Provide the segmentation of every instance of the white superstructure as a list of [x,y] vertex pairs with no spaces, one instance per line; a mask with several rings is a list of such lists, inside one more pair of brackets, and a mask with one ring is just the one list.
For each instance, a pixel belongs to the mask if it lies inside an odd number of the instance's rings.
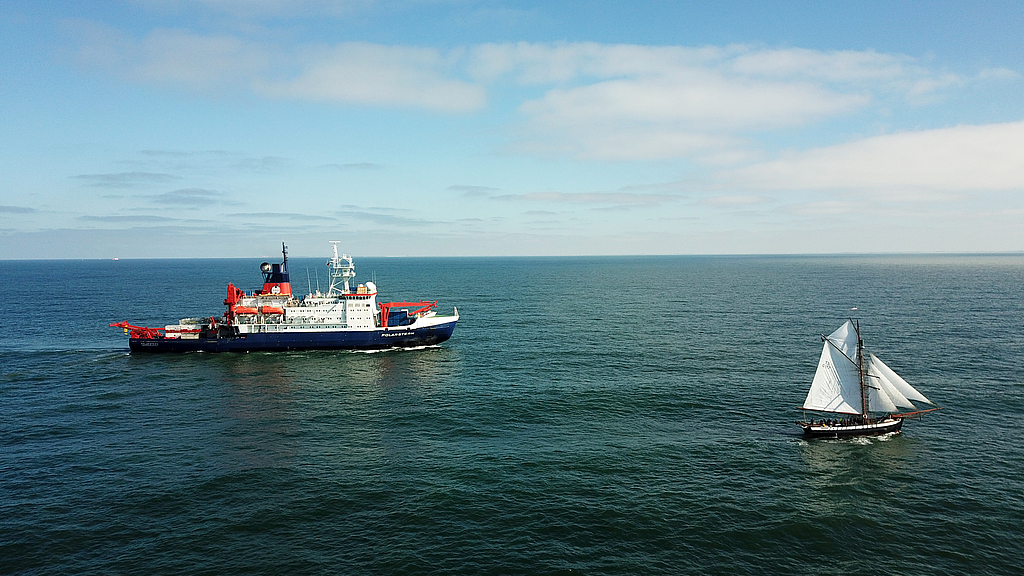
[[316,290],[301,298],[293,296],[287,268],[287,249],[283,248],[284,260],[281,265],[264,262],[260,268],[265,277],[264,289],[246,293],[229,284],[227,299],[228,311],[221,319],[209,318],[185,318],[175,325],[167,325],[164,329],[167,338],[196,339],[205,327],[232,326],[234,335],[271,333],[321,332],[372,330],[405,331],[458,321],[458,311],[452,316],[438,316],[434,310],[436,302],[389,303],[377,304],[377,286],[371,281],[351,287],[351,282],[356,276],[354,263],[351,255],[338,253],[337,241],[332,241],[333,257],[327,261],[328,275],[328,288],[326,293]]

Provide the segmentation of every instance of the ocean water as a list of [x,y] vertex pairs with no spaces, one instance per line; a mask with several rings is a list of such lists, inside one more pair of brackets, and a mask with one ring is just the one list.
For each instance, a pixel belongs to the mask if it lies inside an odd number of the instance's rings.
[[[383,300],[436,299],[445,311],[456,305],[463,317],[451,340],[437,347],[409,351],[154,355],[128,354],[126,337],[109,322],[161,326],[182,317],[219,315],[227,281],[249,290],[261,284],[256,260],[7,261],[0,329],[0,574],[842,574],[1020,574],[1024,553],[1024,256],[939,256],[356,259],[358,281],[376,280]],[[944,409],[905,424],[903,434],[869,439],[804,441],[795,423],[820,353],[820,333],[830,333],[851,315],[860,318],[867,347]],[[323,259],[291,259],[293,285],[300,294],[323,277]]]

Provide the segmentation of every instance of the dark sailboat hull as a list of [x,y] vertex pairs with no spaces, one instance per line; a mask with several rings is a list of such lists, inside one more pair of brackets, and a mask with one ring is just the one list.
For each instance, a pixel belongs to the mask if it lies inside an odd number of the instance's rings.
[[886,418],[880,421],[864,423],[837,423],[831,424],[801,422],[797,423],[803,428],[805,437],[818,438],[839,438],[859,436],[870,436],[896,433],[900,431],[903,423],[903,418]]

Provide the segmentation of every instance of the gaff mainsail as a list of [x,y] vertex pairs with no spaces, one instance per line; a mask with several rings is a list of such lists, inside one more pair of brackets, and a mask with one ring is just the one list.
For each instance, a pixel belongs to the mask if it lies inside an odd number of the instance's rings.
[[811,387],[803,405],[804,409],[828,412],[852,414],[860,414],[862,406],[859,371],[856,362],[845,353],[847,334],[842,334],[845,325],[825,339],[823,349]]

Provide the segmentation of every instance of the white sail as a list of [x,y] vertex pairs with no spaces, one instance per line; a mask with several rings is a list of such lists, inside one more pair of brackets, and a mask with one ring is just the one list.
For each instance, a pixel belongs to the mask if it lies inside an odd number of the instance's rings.
[[[884,393],[894,405],[899,407],[916,409],[912,402],[903,395],[893,384],[886,375],[879,370],[877,358],[869,355],[866,365],[867,372],[866,377],[867,385],[872,388],[876,388],[880,394]],[[873,411],[894,411],[895,408],[881,405],[877,406],[872,404],[871,407]]]
[[[812,384],[802,408],[813,410],[857,414],[861,413],[861,398],[858,368],[852,359],[842,352],[831,339],[840,331],[836,331],[825,343]],[[856,346],[856,336],[854,332],[854,346]]]
[[882,380],[900,394],[906,402],[905,404],[896,403],[904,407],[917,408],[910,402],[915,400],[934,405],[934,404],[874,355],[868,353],[869,373],[876,372],[880,380]]
[[889,392],[893,392],[902,397],[892,386],[885,383],[882,378],[872,378],[870,367],[866,376],[867,393],[869,412],[897,412],[896,399]]
[[848,320],[834,332],[828,336],[828,339],[848,357],[851,361],[856,362],[858,339],[857,330],[852,320]]

